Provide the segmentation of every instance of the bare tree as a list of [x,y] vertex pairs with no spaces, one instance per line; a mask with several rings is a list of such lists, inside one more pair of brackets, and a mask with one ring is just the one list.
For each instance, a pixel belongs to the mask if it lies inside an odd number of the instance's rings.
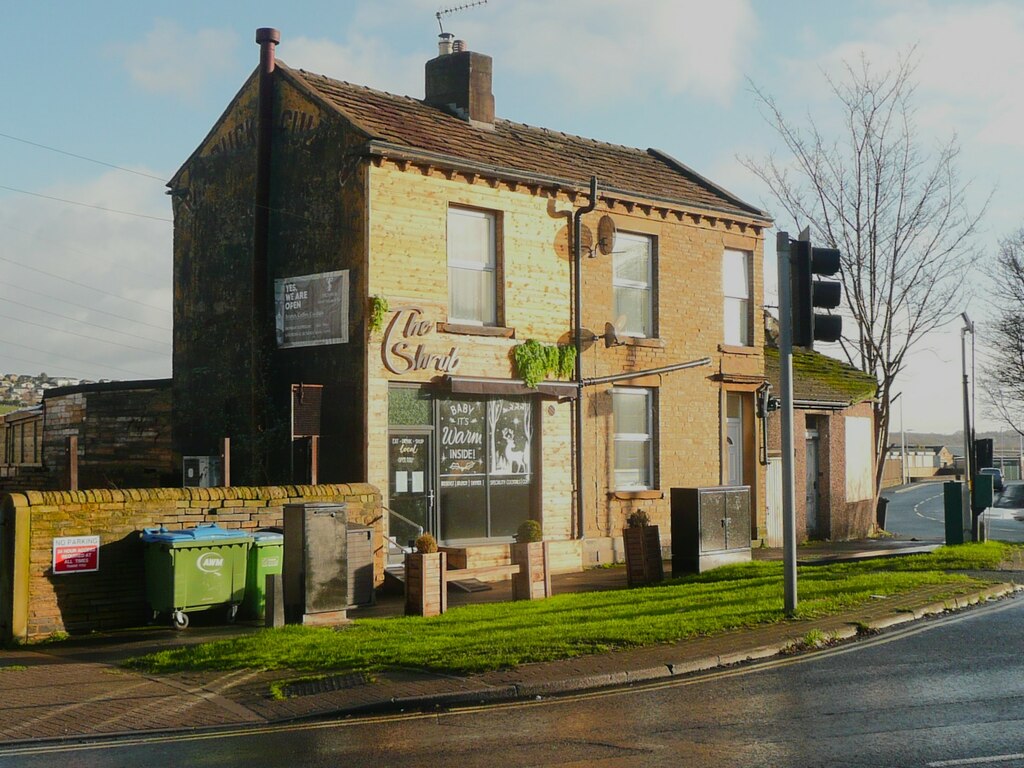
[[1000,242],[998,253],[991,270],[992,286],[989,296],[994,310],[991,322],[987,325],[984,340],[986,354],[983,366],[983,392],[991,412],[1020,435],[1024,437],[1024,228]]
[[931,150],[925,147],[914,123],[913,49],[890,70],[877,74],[863,55],[857,64],[845,63],[842,80],[825,76],[842,118],[831,138],[810,115],[794,122],[770,95],[752,86],[767,121],[789,150],[786,159],[743,160],[746,167],[760,177],[797,231],[809,225],[814,243],[840,249],[844,300],[844,336],[841,347],[850,363],[875,376],[879,383],[875,405],[876,447],[875,488],[880,487],[888,434],[893,387],[911,349],[924,336],[955,317],[964,306],[965,270],[974,255],[972,242],[986,206],[972,213],[965,202],[968,185],[960,182],[957,172],[959,146],[955,137]]

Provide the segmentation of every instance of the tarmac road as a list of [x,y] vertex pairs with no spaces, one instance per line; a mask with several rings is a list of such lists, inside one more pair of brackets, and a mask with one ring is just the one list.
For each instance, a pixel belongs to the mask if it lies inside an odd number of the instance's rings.
[[699,766],[714,768],[745,766],[868,766],[883,767],[1024,766],[1024,660],[1019,639],[1024,631],[1024,598],[1010,599],[968,612],[912,625],[909,629],[821,652],[641,687],[514,704],[336,722],[258,728],[245,731],[154,737],[61,747],[0,748],[0,766],[105,768],[109,766],[357,766],[440,766],[466,768],[481,766]]
[[[944,541],[943,489],[941,482],[925,482],[886,491],[882,495],[889,499],[886,515],[886,531],[905,538],[915,538],[925,541]],[[988,535],[990,539],[1019,543],[1024,541],[1024,482],[1007,483],[1004,493],[998,496],[993,507],[986,514],[988,522]]]

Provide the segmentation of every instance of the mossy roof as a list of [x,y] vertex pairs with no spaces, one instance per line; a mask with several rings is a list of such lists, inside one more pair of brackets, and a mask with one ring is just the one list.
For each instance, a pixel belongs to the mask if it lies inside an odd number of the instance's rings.
[[[877,382],[873,376],[837,359],[812,351],[795,348],[793,358],[794,399],[806,401],[858,403],[874,398],[877,388]],[[775,391],[779,392],[779,351],[777,347],[765,346],[765,361],[766,375]]]

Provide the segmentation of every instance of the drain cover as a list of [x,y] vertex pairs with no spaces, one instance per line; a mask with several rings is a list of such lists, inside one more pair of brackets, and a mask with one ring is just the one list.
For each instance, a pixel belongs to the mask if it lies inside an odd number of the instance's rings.
[[287,697],[311,695],[347,689],[371,683],[371,677],[365,673],[350,673],[342,675],[331,676],[309,680],[301,680],[283,685],[281,691]]

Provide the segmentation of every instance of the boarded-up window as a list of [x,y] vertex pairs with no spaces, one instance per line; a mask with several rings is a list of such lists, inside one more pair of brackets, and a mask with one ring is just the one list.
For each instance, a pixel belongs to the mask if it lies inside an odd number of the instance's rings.
[[865,417],[847,417],[845,421],[846,485],[846,502],[866,500],[873,498],[872,419]]
[[300,437],[319,436],[321,427],[322,385],[292,384],[292,438]]

